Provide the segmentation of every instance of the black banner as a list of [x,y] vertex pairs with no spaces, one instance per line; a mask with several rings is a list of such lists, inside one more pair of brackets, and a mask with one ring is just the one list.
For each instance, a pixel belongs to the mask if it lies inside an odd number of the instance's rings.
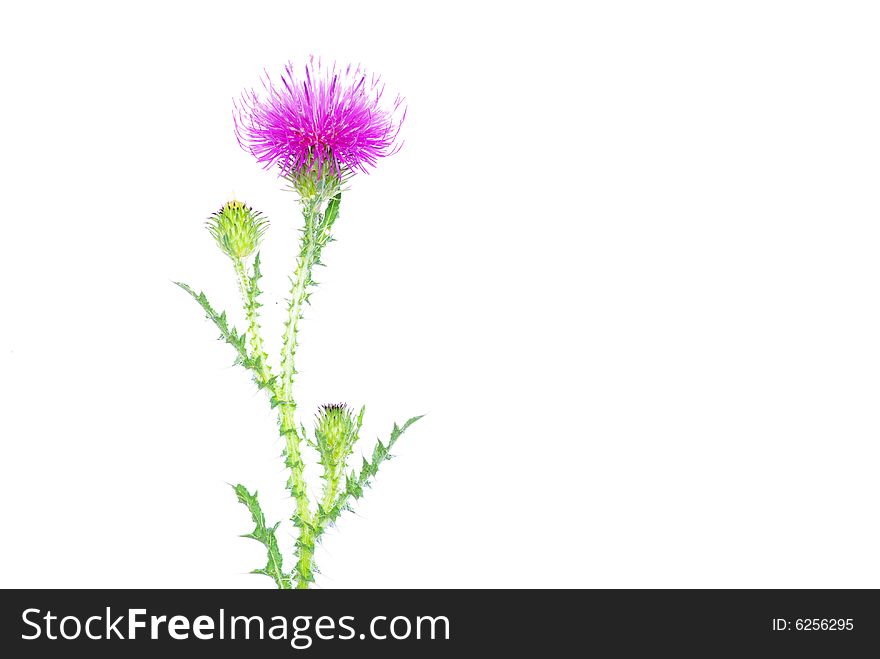
[[144,656],[189,657],[217,651],[259,652],[259,656],[328,657],[354,650],[389,657],[449,657],[467,651],[511,652],[516,656],[579,656],[597,650],[623,655],[653,647],[659,655],[673,650],[673,656],[713,656],[720,651],[815,654],[829,656],[852,656],[851,652],[877,651],[880,644],[880,599],[874,590],[329,590],[298,592],[237,590],[0,590],[0,648],[7,657],[59,657],[81,652],[90,657],[115,657],[144,652]]

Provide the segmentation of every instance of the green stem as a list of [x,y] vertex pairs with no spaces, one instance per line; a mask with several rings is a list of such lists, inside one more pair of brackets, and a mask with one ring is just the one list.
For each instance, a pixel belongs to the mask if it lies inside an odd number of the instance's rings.
[[314,234],[320,207],[315,199],[308,202],[304,201],[305,226],[301,241],[301,250],[297,263],[292,283],[286,328],[284,332],[281,364],[282,368],[281,399],[293,405],[293,384],[296,373],[295,366],[295,352],[297,345],[298,329],[303,307],[307,299],[307,289],[311,282],[311,272],[319,253]]
[[295,572],[296,589],[308,589],[310,583],[314,582],[313,569],[313,560],[315,543],[314,534],[310,532],[301,534],[297,544],[298,554],[298,560]]
[[[256,285],[256,281],[250,278],[241,259],[234,259],[233,262],[237,280],[239,287],[248,324],[247,333],[252,355],[257,363],[258,373],[264,382],[270,382],[272,377],[271,368],[268,362],[268,356],[264,350],[262,338],[260,332],[259,317],[257,297],[259,291],[253,290]],[[259,255],[257,255],[255,265],[255,277],[259,278]]]
[[320,262],[321,251],[330,240],[330,229],[335,218],[339,202],[338,193],[331,212],[321,213],[326,197],[318,195],[302,199],[305,224],[302,234],[301,247],[292,283],[288,314],[283,340],[281,363],[281,382],[276,388],[281,433],[285,440],[285,462],[290,471],[288,488],[296,502],[295,512],[291,519],[299,529],[299,537],[296,543],[298,559],[294,576],[298,588],[306,588],[313,579],[313,568],[312,563],[317,530],[310,506],[304,476],[304,464],[301,453],[302,438],[296,428],[295,415],[297,406],[294,395],[295,355],[298,339],[299,322],[309,297],[308,288],[313,285],[312,268]]
[[285,441],[285,463],[290,472],[287,486],[296,503],[294,515],[290,518],[299,530],[299,537],[296,543],[298,560],[295,572],[292,576],[297,583],[297,587],[308,587],[308,583],[313,580],[311,565],[311,559],[314,549],[314,533],[312,516],[304,476],[304,463],[301,456],[301,445],[302,439],[296,428],[294,415],[295,405],[281,402],[279,415],[282,435]]
[[339,488],[341,477],[338,469],[326,467],[324,473],[325,484],[322,502],[322,509],[327,510],[332,506],[336,498]]

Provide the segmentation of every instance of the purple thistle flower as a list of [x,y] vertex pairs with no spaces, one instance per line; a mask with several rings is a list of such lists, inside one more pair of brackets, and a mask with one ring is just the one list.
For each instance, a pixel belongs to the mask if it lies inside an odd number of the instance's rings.
[[384,87],[378,76],[370,76],[359,67],[340,69],[323,67],[319,59],[312,58],[304,68],[304,79],[298,80],[291,64],[287,64],[277,86],[266,75],[263,98],[253,91],[243,93],[240,102],[235,104],[235,132],[240,145],[267,168],[279,164],[284,176],[315,169],[320,173],[326,165],[336,174],[344,170],[367,172],[367,167],[375,167],[379,158],[397,153],[401,145],[395,142],[406,113],[400,96],[387,108],[381,103]]

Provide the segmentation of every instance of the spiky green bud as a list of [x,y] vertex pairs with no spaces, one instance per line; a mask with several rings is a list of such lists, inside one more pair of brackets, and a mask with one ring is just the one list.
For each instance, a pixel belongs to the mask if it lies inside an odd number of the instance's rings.
[[358,426],[355,416],[350,408],[344,404],[326,404],[321,407],[316,418],[316,439],[321,453],[326,455],[334,463],[338,462],[339,458],[347,457],[346,449],[353,444]]
[[208,228],[221,250],[234,260],[241,260],[251,255],[257,248],[268,226],[268,221],[259,211],[255,211],[249,206],[242,202],[233,200],[223,205],[218,211],[211,215],[207,223]]

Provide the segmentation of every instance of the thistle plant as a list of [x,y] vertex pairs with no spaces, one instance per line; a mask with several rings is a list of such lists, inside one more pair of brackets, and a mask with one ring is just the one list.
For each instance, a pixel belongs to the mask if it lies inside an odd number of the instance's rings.
[[[356,413],[347,404],[326,404],[316,412],[312,436],[298,420],[296,365],[300,325],[315,284],[312,274],[332,238],[343,194],[354,176],[376,166],[379,159],[398,152],[398,135],[405,113],[400,97],[386,105],[381,81],[358,68],[325,67],[313,58],[305,67],[302,79],[289,64],[276,83],[267,78],[261,93],[246,91],[234,107],[235,134],[240,145],[266,169],[275,169],[297,196],[303,220],[299,248],[291,279],[280,359],[274,367],[264,348],[260,318],[260,244],[268,227],[268,220],[251,206],[236,200],[228,202],[208,218],[207,226],[217,245],[231,260],[247,326],[244,332],[238,331],[224,312],[217,312],[204,294],[181,282],[177,284],[194,298],[236,354],[236,364],[247,370],[277,416],[283,446],[282,457],[288,473],[286,486],[292,500],[290,520],[296,533],[294,557],[286,562],[277,540],[280,522],[268,525],[256,494],[241,484],[233,486],[239,501],[247,507],[256,528],[245,536],[264,544],[268,563],[253,572],[271,577],[279,589],[306,589],[315,580],[315,548],[328,528],[362,496],[400,436],[421,416],[412,417],[399,427],[396,422],[386,443],[378,440],[370,455],[352,465],[364,418],[364,407]],[[321,468],[322,486],[313,493],[305,477],[306,460],[311,459]]]

